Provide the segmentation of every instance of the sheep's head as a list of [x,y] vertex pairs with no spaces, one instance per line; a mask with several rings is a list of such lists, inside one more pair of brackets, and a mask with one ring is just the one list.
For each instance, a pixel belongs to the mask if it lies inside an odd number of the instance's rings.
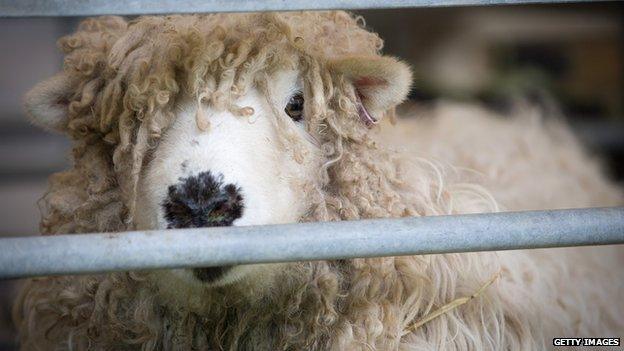
[[[34,88],[26,97],[26,107],[35,123],[67,134],[75,140],[74,168],[53,178],[42,225],[45,233],[275,224],[311,220],[330,220],[402,214],[407,210],[388,203],[375,203],[374,190],[393,169],[373,169],[374,156],[359,157],[364,153],[374,153],[375,147],[366,135],[379,119],[407,96],[411,78],[408,67],[394,59],[377,55],[382,43],[376,35],[363,30],[354,18],[343,12],[321,13],[256,14],[156,17],[144,17],[128,23],[119,18],[92,19],[83,23],[77,33],[59,42],[67,55],[64,72]],[[177,270],[176,274],[192,284],[219,286],[276,272],[281,265],[251,265],[245,266]]]

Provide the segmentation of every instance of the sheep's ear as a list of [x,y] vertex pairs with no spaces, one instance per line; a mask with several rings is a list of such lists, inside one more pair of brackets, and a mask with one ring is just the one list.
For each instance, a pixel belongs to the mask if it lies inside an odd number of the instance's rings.
[[410,90],[412,79],[412,74],[408,65],[392,57],[384,56],[355,56],[336,59],[328,63],[332,71],[342,74],[352,82],[361,101],[359,108],[360,116],[367,125],[374,124],[382,114],[405,100]]
[[73,90],[73,85],[65,74],[61,73],[39,83],[28,92],[24,97],[24,107],[28,116],[32,123],[47,130],[62,132],[66,130],[68,119],[68,112],[69,98]]

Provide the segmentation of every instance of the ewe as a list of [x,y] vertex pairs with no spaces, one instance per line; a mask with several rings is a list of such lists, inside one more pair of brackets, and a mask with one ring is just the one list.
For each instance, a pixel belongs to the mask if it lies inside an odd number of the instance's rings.
[[[513,209],[621,204],[622,195],[600,172],[562,125],[527,115],[503,120],[475,107],[444,104],[423,114],[433,117],[410,120],[393,128],[382,121],[407,95],[412,77],[406,64],[379,54],[383,41],[363,28],[359,20],[344,12],[306,13],[142,17],[129,22],[117,17],[87,19],[74,34],[61,39],[60,46],[66,55],[64,71],[37,86],[26,96],[26,107],[35,124],[67,134],[74,142],[72,169],[51,176],[41,226],[44,234],[263,224],[290,222],[452,214]],[[549,348],[553,336],[621,336],[623,327],[620,247],[595,248],[438,255],[257,265],[33,279],[26,284],[14,311],[23,349],[164,350],[533,350]],[[481,290],[471,301],[431,318],[440,307]]]

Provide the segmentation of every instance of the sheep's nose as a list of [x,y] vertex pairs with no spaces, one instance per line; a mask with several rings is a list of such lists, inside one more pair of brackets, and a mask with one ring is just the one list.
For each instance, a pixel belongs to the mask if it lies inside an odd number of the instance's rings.
[[[243,203],[243,198],[238,187],[232,184],[223,184],[223,179],[221,175],[215,177],[209,172],[203,172],[196,175],[180,179],[179,183],[169,186],[167,197],[162,205],[169,228],[192,228],[222,226],[230,226],[236,219],[241,217],[244,208]],[[215,281],[225,275],[232,268],[227,266],[217,267],[193,268],[192,273],[199,280],[207,283]]]
[[202,172],[197,175],[181,178],[179,183],[169,186],[167,197],[163,204],[164,213],[169,228],[191,228],[225,226],[231,226],[233,221],[241,217],[244,208],[243,203],[243,198],[238,187],[232,184],[223,184],[223,176],[214,176],[209,172]]

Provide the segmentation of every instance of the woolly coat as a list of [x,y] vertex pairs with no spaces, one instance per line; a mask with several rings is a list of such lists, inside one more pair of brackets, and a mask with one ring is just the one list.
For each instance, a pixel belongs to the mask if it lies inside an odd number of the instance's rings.
[[[351,55],[379,55],[382,43],[377,35],[364,29],[363,20],[343,12],[274,14],[223,14],[203,16],[141,17],[129,22],[115,16],[84,20],[77,32],[58,42],[66,56],[64,70],[58,77],[68,88],[60,103],[67,118],[53,126],[74,140],[73,168],[51,176],[49,190],[43,199],[42,233],[47,234],[132,230],[138,180],[152,150],[175,116],[175,104],[189,97],[245,117],[244,108],[235,102],[250,86],[267,87],[272,72],[285,66],[300,69],[305,85],[308,132],[318,139],[326,159],[315,190],[305,199],[311,210],[301,221],[397,217],[615,204],[622,203],[621,192],[601,174],[598,166],[559,122],[545,122],[528,110],[508,121],[475,107],[442,105],[418,115],[432,118],[413,119],[400,129],[384,125],[369,130],[357,117],[355,92],[347,80],[327,67],[328,59]],[[436,255],[292,263],[263,288],[241,284],[211,289],[180,285],[166,272],[137,272],[33,279],[26,283],[14,310],[22,349],[126,350],[546,350],[552,336],[616,336],[624,329],[623,311],[617,302],[624,297],[621,277],[615,272],[623,260],[620,247]],[[473,296],[471,300],[422,324],[418,323],[457,298]],[[298,158],[296,143],[284,150]],[[41,106],[30,104],[32,115]],[[474,296],[490,280],[493,284]]]

